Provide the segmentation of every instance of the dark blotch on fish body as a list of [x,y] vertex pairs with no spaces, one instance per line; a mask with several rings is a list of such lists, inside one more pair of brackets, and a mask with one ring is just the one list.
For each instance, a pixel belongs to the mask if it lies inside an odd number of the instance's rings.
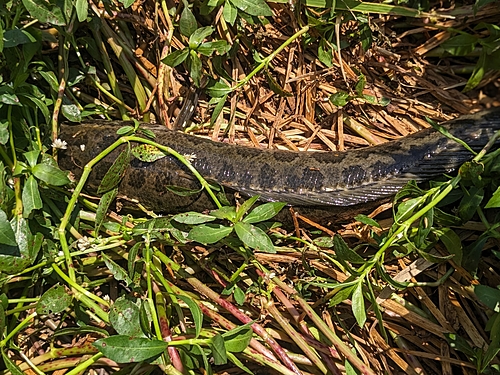
[[[299,152],[251,148],[217,142],[167,130],[163,126],[143,124],[156,134],[156,142],[170,147],[183,155],[193,155],[192,164],[209,182],[221,184],[227,192],[238,191],[248,196],[257,194],[265,201],[280,201],[309,210],[319,209],[330,213],[332,218],[349,215],[362,208],[367,208],[382,200],[387,200],[410,180],[423,181],[455,169],[474,156],[462,146],[431,128],[378,146],[341,152]],[[139,200],[143,205],[157,212],[174,212],[187,207],[194,210],[213,208],[213,204],[205,193],[187,197],[177,195],[167,190],[169,185],[196,190],[201,186],[186,168],[174,158],[169,156],[151,163],[133,160],[123,179],[120,189],[120,194]],[[117,129],[131,123],[118,121],[85,123],[77,125],[62,125],[60,138],[68,143],[68,149],[60,153],[60,164],[63,169],[71,170],[77,177],[81,175],[83,166],[118,138]],[[474,150],[480,150],[500,127],[500,110],[496,109],[468,116],[443,124],[444,128],[456,137],[462,139]],[[118,154],[118,149],[95,166],[87,184],[90,191],[95,191],[105,173]],[[81,151],[80,144],[85,144],[85,150]]]

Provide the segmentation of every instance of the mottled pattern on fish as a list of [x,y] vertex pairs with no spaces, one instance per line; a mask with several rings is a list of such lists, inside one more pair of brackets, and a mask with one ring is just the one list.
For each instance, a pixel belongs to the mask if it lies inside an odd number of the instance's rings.
[[[318,207],[324,206],[355,207],[392,196],[410,180],[423,181],[455,169],[473,156],[464,147],[431,128],[378,146],[341,152],[299,152],[253,148],[216,142],[177,132],[170,131],[159,125],[144,125],[156,134],[156,142],[168,146],[185,155],[193,155],[192,164],[206,179],[248,196],[259,194],[262,200],[273,201],[279,200],[295,206]],[[174,157],[166,157],[150,164],[133,159],[120,187],[120,193],[138,200],[155,211],[179,211],[185,208],[211,208],[202,206],[207,201],[197,202],[201,196],[181,197],[171,193],[167,187],[173,185],[196,189],[200,186],[192,175]],[[97,122],[62,126],[60,138],[68,143],[68,149],[60,154],[60,167],[70,170],[79,176],[84,165],[118,138],[115,131],[129,122],[114,121],[110,122]],[[441,125],[452,134],[463,140],[474,150],[480,150],[500,127],[500,109],[468,115]],[[89,180],[89,189],[94,192],[105,173],[117,155],[117,151],[97,165]],[[86,145],[83,152],[80,145]]]

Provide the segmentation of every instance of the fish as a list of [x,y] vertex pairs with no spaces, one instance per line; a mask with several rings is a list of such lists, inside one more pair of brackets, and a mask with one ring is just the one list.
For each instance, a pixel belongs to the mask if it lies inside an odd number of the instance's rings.
[[[257,195],[261,201],[282,201],[304,212],[317,210],[326,212],[322,216],[334,220],[354,214],[388,201],[410,181],[422,182],[453,171],[472,158],[475,154],[455,140],[432,128],[427,128],[404,137],[375,146],[338,152],[302,152],[272,149],[263,149],[219,142],[167,129],[163,125],[142,124],[156,135],[154,141],[189,157],[191,164],[208,182],[220,186],[230,195],[236,192],[247,197]],[[137,200],[144,206],[156,212],[175,213],[190,210],[204,210],[214,208],[214,204],[205,192],[200,190],[201,184],[178,159],[169,155],[151,163],[133,158],[120,183],[119,194],[132,200]],[[59,137],[67,143],[67,148],[59,153],[59,163],[62,169],[71,171],[77,178],[81,176],[84,166],[119,138],[117,130],[124,126],[134,126],[130,121],[93,121],[74,125],[62,124]],[[441,124],[442,129],[452,136],[462,140],[475,152],[481,150],[500,128],[500,107],[461,117]],[[89,192],[96,192],[101,181],[121,150],[121,148],[108,155],[93,168],[86,185]],[[190,195],[179,195],[171,190],[173,186],[196,192]]]

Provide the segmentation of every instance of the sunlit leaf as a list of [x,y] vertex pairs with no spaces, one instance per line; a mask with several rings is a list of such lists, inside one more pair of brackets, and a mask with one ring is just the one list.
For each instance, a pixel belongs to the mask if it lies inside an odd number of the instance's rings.
[[243,220],[244,222],[249,223],[255,223],[264,221],[268,220],[272,218],[282,210],[286,203],[282,202],[270,202],[258,206],[253,209]]
[[233,227],[227,227],[223,225],[219,224],[202,224],[192,228],[188,235],[188,239],[199,242],[205,244],[211,244],[217,242],[228,235],[233,231]]
[[98,207],[96,211],[95,226],[95,231],[97,236],[106,215],[109,207],[116,197],[118,193],[118,188],[115,188],[102,195],[101,199],[99,201]]
[[124,150],[121,152],[103,178],[97,190],[98,194],[103,193],[115,188],[119,183],[123,177],[129,165],[130,161],[131,153],[131,149],[130,144],[127,144]]
[[274,246],[268,235],[261,229],[249,223],[240,221],[236,223],[234,227],[239,239],[245,244],[249,247],[255,250],[270,253],[276,253]]
[[176,215],[172,217],[172,219],[180,223],[193,225],[198,224],[207,223],[205,222],[210,222],[216,219],[214,216],[206,215],[201,213],[195,212],[184,212],[186,213],[181,213]]
[[253,335],[253,331],[250,324],[245,324],[245,325],[237,327],[223,334],[222,336],[225,342],[225,347],[228,352],[241,352],[247,348],[250,342]]
[[93,343],[96,348],[108,358],[118,363],[129,363],[147,361],[152,361],[166,350],[168,344],[161,340],[141,338],[132,338],[126,335],[117,335],[102,339],[100,339]]
[[138,305],[124,296],[122,296],[115,300],[109,312],[109,319],[112,326],[119,335],[124,335],[132,337],[138,337],[143,336],[143,334],[140,322],[140,309]]
[[229,0],[235,7],[253,16],[265,16],[265,17],[274,15],[271,9],[264,0]]
[[188,1],[183,1],[184,7],[179,20],[179,30],[183,36],[184,35],[188,37],[192,35],[196,31],[197,27],[197,21],[191,10],[188,6]]
[[201,332],[203,320],[203,314],[200,308],[196,302],[193,299],[183,295],[179,295],[178,298],[182,300],[185,304],[186,303],[191,313],[194,325],[195,325],[195,337],[197,338]]
[[38,209],[42,208],[43,204],[38,187],[38,184],[35,178],[31,174],[26,181],[23,187],[22,193],[23,211],[23,216],[28,217],[32,211]]
[[37,304],[36,310],[38,314],[44,315],[55,314],[59,313],[67,309],[71,305],[72,297],[65,287],[61,285],[55,285],[55,286],[46,291],[40,298]]
[[353,313],[359,326],[363,327],[366,321],[366,312],[363,294],[363,283],[358,282],[353,292],[352,299],[352,307]]
[[212,350],[212,354],[215,366],[216,365],[223,365],[227,363],[227,358],[225,345],[224,340],[220,334],[216,334],[211,340],[209,345]]

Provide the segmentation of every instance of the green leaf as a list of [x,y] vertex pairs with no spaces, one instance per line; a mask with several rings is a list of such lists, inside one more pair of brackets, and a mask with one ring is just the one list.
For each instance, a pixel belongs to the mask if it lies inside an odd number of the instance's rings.
[[200,44],[204,41],[204,39],[211,35],[215,29],[211,26],[205,26],[207,27],[202,27],[196,30],[195,31],[189,38],[189,48],[192,50],[196,50]]
[[233,27],[237,17],[238,12],[236,8],[229,1],[225,1],[224,3],[223,16],[224,20],[229,24]]
[[397,289],[403,290],[407,288],[409,283],[405,282],[401,282],[397,281],[394,279],[389,275],[387,273],[385,269],[380,263],[376,263],[376,268],[377,272],[381,279],[385,281],[394,288]]
[[1,121],[0,119],[0,144],[5,145],[6,145],[9,140],[9,136],[8,125],[9,124],[8,121]]
[[51,24],[55,26],[63,26],[66,24],[64,14],[63,16],[62,8],[57,5],[55,1],[35,0],[23,0],[22,2],[28,12],[29,12],[33,19],[38,19],[39,22],[43,24]]
[[72,122],[81,122],[82,119],[81,112],[77,105],[73,103],[65,96],[64,98],[63,96],[63,103],[61,107],[61,114],[67,119]]
[[403,202],[397,206],[397,212],[395,216],[395,221],[399,223],[403,222],[411,217],[416,210],[425,202],[425,197],[416,197]]
[[236,221],[239,221],[255,203],[259,198],[259,196],[257,195],[250,198],[243,202],[236,212]]
[[127,259],[127,267],[128,275],[132,280],[136,271],[136,267],[137,257],[142,246],[142,242],[137,242],[130,248],[129,253]]
[[187,1],[183,1],[184,7],[179,20],[179,29],[182,35],[189,37],[196,31],[197,27],[197,21],[191,10],[189,9]]
[[175,67],[185,61],[189,54],[190,50],[189,48],[185,48],[181,50],[177,50],[169,54],[163,59],[162,60],[163,63],[171,67]]
[[131,148],[128,142],[125,149],[121,152],[103,178],[97,191],[98,194],[101,194],[115,188],[119,183],[123,177],[128,167],[130,162],[131,152]]
[[199,53],[206,56],[210,56],[215,52],[216,52],[221,55],[222,55],[228,52],[231,48],[231,46],[227,41],[223,40],[219,40],[215,41],[207,42],[201,44],[196,50]]
[[0,332],[2,332],[2,336],[4,331],[6,320],[5,309],[3,305],[3,304],[0,303]]
[[[467,162],[466,162],[460,166],[459,171],[460,176],[464,179],[470,180],[474,182],[478,182],[479,180],[480,175],[484,172],[484,164],[477,162],[473,161],[469,161]],[[466,148],[469,149],[468,145]],[[463,141],[460,142],[464,143]]]
[[96,211],[95,224],[95,231],[97,237],[106,215],[109,207],[116,197],[118,193],[118,188],[115,188],[102,195],[99,201],[98,207]]
[[460,34],[449,39],[441,44],[441,46],[445,51],[454,56],[465,56],[473,52],[477,43],[478,37],[468,34]]
[[270,253],[276,253],[274,246],[268,235],[261,229],[249,223],[239,221],[234,226],[235,230],[238,237],[244,244],[253,249],[259,251]]
[[217,242],[223,238],[228,236],[233,230],[233,228],[224,226],[220,224],[201,224],[191,229],[189,233],[187,238],[190,240],[199,242],[203,244],[212,244]]
[[244,351],[248,346],[251,340],[253,335],[253,331],[251,327],[251,323],[248,323],[242,326],[237,327],[223,334],[222,336],[225,342],[225,347],[228,352],[235,353]]
[[23,155],[31,168],[33,167],[37,164],[39,156],[40,156],[40,151],[38,150],[34,150],[32,151],[31,151],[23,153]]
[[356,284],[345,287],[341,287],[341,289],[330,299],[329,303],[329,307],[333,307],[346,300],[350,297],[353,292],[353,291],[357,284]]
[[126,282],[127,286],[132,284],[133,283],[125,269],[115,262],[108,256],[103,252],[102,251],[101,255],[107,267],[108,268],[115,279],[115,280],[122,281],[122,280]]
[[391,100],[389,98],[385,97],[381,97],[378,101],[378,105],[386,107],[387,106],[391,103]]
[[198,194],[203,190],[203,186],[199,189],[194,190],[194,189],[187,188],[180,186],[176,186],[168,185],[164,187],[169,191],[179,196],[190,196]]
[[253,16],[262,16],[267,17],[274,15],[271,9],[264,0],[229,0],[236,8]]
[[[0,244],[17,247],[17,243],[14,231],[13,230],[9,221],[8,221],[6,213],[2,210],[0,208]],[[2,253],[0,249],[0,254]]]
[[275,93],[283,97],[290,97],[294,95],[290,92],[281,87],[281,86],[272,75],[267,67],[264,71],[265,73],[266,79],[268,83],[271,90]]
[[210,85],[206,87],[206,90],[211,97],[216,98],[220,98],[224,97],[229,94],[232,90],[233,89],[226,84],[222,82],[215,82],[214,84],[210,86]]
[[366,78],[362,73],[358,78],[358,82],[356,83],[355,90],[357,94],[359,97],[363,97],[363,91],[366,85]]
[[33,210],[40,209],[43,205],[38,187],[38,184],[35,178],[31,174],[26,181],[25,186],[24,184],[22,192],[23,212],[23,216],[28,217]]
[[190,76],[193,80],[194,84],[198,87],[200,87],[201,82],[202,70],[202,63],[196,51],[192,50],[190,52],[189,58]]
[[236,208],[233,206],[224,206],[219,209],[214,210],[210,211],[210,215],[216,218],[229,220],[230,221],[236,221]]
[[322,237],[318,237],[313,240],[313,243],[317,246],[325,248],[332,248],[334,245],[333,238],[324,236]]
[[45,71],[41,70],[37,72],[46,80],[46,81],[50,86],[53,91],[56,92],[58,91],[59,85],[58,79],[53,71]]
[[241,306],[244,304],[246,297],[245,299],[245,294],[243,290],[236,285],[235,284],[233,295],[234,298],[236,303],[240,306]]
[[348,247],[347,243],[344,240],[340,235],[335,235],[333,240],[334,244],[334,248],[336,253],[336,258],[343,262],[349,262],[357,264],[361,264],[365,263],[364,259],[358,254],[354,251]]
[[333,65],[333,49],[326,39],[322,38],[321,38],[319,42],[318,49],[318,59],[319,59],[321,63],[328,67],[332,67]]
[[476,87],[482,80],[486,71],[486,67],[488,56],[486,51],[483,47],[480,57],[477,62],[473,72],[468,80],[466,85],[463,90],[463,92],[469,91]]
[[450,345],[450,347],[463,353],[471,357],[476,357],[477,354],[467,341],[463,338],[455,333],[443,333],[443,334]]
[[[116,133],[119,135],[127,135],[132,133],[135,131],[135,127],[127,125],[119,128]],[[146,144],[142,144],[140,146],[144,145]],[[148,146],[150,146],[149,144]]]
[[120,1],[124,6],[126,8],[130,7],[135,1],[136,0],[120,0]]
[[372,32],[368,22],[364,23],[360,23],[359,28],[359,35],[361,42],[363,50],[365,53],[371,46],[373,41]]
[[77,15],[78,21],[82,22],[86,21],[88,13],[88,1],[86,0],[76,0],[75,7]]
[[336,93],[332,94],[329,98],[330,102],[336,106],[339,107],[344,107],[352,98],[347,92],[339,91]]
[[11,375],[24,375],[25,373],[19,369],[19,368],[8,356],[4,351],[3,348],[0,348],[0,349],[2,353],[2,357],[6,367],[9,371]]
[[269,202],[256,207],[243,219],[244,222],[249,223],[255,223],[265,221],[270,219],[280,212],[287,203],[281,202]]
[[3,240],[10,240],[8,232],[13,231],[15,238],[16,246],[4,244],[0,246],[0,270],[5,273],[10,274],[19,272],[31,265],[36,258],[41,247],[43,239],[43,234],[39,232],[33,235],[28,225],[28,221],[21,217],[14,217],[10,222],[10,231],[5,225],[6,215],[0,209],[0,230],[2,229],[0,237]]
[[124,335],[118,335],[98,340],[92,344],[108,358],[118,363],[129,363],[147,361],[151,361],[153,360],[164,352],[168,346],[168,344],[160,340],[151,340],[144,338],[134,338]]
[[44,315],[57,314],[65,310],[70,306],[72,301],[72,297],[66,290],[64,286],[60,285],[55,285],[55,286],[46,291],[40,298],[37,304],[36,310],[37,314]]
[[203,359],[203,367],[202,367],[207,373],[207,375],[213,375],[213,372],[208,359],[207,355],[203,349],[198,345],[193,345],[193,350],[195,347],[198,352],[199,352]]
[[141,144],[141,145],[134,147],[131,151],[134,156],[138,159],[145,162],[153,162],[163,158],[167,156],[167,154],[161,150],[154,146],[147,144]]
[[216,334],[210,341],[209,345],[212,351],[213,360],[215,365],[223,365],[227,363],[227,358],[225,345],[223,337],[219,334]]
[[214,221],[216,218],[213,216],[195,212],[188,212],[184,213],[178,214],[172,217],[172,219],[180,223],[192,225],[205,223],[208,222]]
[[144,336],[141,326],[140,319],[140,310],[139,306],[124,296],[117,298],[111,307],[109,314],[109,319],[112,326],[119,335],[125,335],[131,337],[137,337]]
[[5,86],[0,86],[0,103],[3,103],[7,105],[17,106],[21,106],[20,100],[19,99],[14,92],[14,90],[9,86],[7,86],[3,85]]
[[352,307],[353,313],[359,326],[363,327],[366,321],[366,313],[364,300],[363,293],[363,284],[360,282],[358,282],[353,292],[352,299]]
[[217,104],[215,107],[211,116],[210,124],[211,128],[215,123],[223,109],[228,96],[227,94],[226,94],[218,100]]
[[203,318],[203,314],[200,308],[196,302],[191,298],[187,296],[182,295],[178,295],[178,298],[182,300],[185,304],[186,303],[191,313],[194,325],[195,325],[195,338],[198,338],[202,328]]
[[474,287],[474,291],[480,301],[491,309],[496,312],[500,312],[500,289],[494,288],[484,285],[477,285]]
[[4,310],[7,309],[8,305],[8,298],[6,294],[5,293],[1,293],[3,294],[0,294],[0,306],[2,306]]
[[355,216],[355,220],[359,221],[364,224],[367,225],[379,228],[381,228],[378,222],[375,220],[363,214],[357,214],[359,215]]
[[11,30],[6,30],[4,34],[3,33],[4,48],[10,48],[29,43],[33,43],[37,41],[35,37],[26,30],[13,29]]
[[376,97],[372,95],[364,94],[360,96],[366,101],[366,102],[370,104],[377,105],[378,103]]
[[469,190],[465,191],[464,196],[459,205],[458,214],[464,222],[469,221],[474,215],[477,209],[482,201],[484,197],[484,190],[481,188],[475,186],[471,186]]
[[496,208],[500,207],[500,187],[498,187],[489,200],[485,206],[485,208]]
[[489,344],[488,348],[485,353],[482,362],[482,366],[479,370],[479,373],[485,373],[486,368],[488,368],[491,362],[497,355],[500,350],[500,314],[496,313],[488,320],[487,328],[491,327],[490,332],[490,338],[491,342]]
[[443,228],[439,229],[433,229],[433,231],[437,236],[442,243],[443,243],[450,254],[454,255],[453,260],[456,264],[460,265],[462,264],[463,252],[462,243],[460,237],[455,233],[453,229],[449,228]]
[[36,165],[32,168],[32,172],[35,177],[41,180],[49,185],[58,186],[62,186],[70,183],[67,172],[62,171],[56,166],[49,164],[41,163]]
[[472,243],[468,245],[464,248],[463,255],[462,265],[464,268],[472,273],[475,273],[479,264],[481,257],[485,244],[488,239],[488,236],[481,236],[476,240]]

